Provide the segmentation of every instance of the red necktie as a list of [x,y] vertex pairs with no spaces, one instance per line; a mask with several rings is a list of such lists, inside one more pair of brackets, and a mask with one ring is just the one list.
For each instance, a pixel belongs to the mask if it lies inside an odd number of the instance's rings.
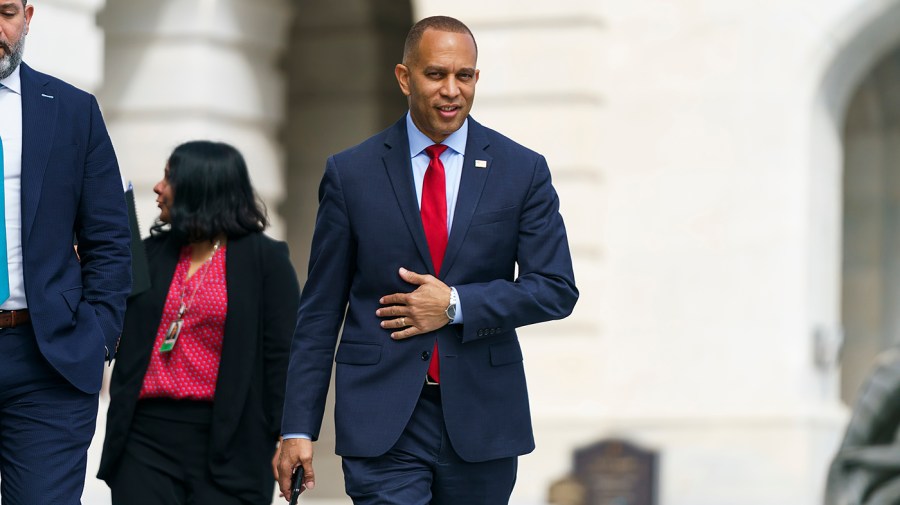
[[[421,216],[434,268],[435,276],[439,275],[448,240],[447,220],[446,183],[444,166],[440,159],[440,155],[447,149],[446,145],[436,144],[426,148],[425,150],[430,159],[429,164],[424,177],[421,202]],[[434,381],[439,382],[440,369],[439,364],[437,340],[435,340],[431,361],[429,365],[428,373]]]

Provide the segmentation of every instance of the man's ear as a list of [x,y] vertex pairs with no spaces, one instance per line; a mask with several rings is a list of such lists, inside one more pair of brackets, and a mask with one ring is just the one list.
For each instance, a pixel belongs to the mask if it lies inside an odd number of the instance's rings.
[[406,65],[402,64],[397,64],[395,67],[395,76],[398,82],[400,88],[402,92],[405,96],[410,96],[411,93],[409,84],[410,74],[410,70]]
[[26,22],[23,34],[27,35],[29,30],[31,20],[34,12],[34,8],[33,4],[26,4],[24,12]]

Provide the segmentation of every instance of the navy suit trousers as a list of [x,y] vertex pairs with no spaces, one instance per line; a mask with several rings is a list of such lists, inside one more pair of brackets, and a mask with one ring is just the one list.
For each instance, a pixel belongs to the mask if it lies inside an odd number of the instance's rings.
[[440,387],[425,385],[409,423],[397,443],[384,455],[373,458],[343,457],[343,463],[346,491],[356,505],[507,505],[516,480],[517,458],[512,457],[475,463],[463,461],[453,448],[444,425],[441,403]]
[[87,451],[94,433],[98,403],[98,393],[88,394],[77,389],[49,364],[38,348],[32,326],[27,324],[14,328],[0,329],[0,493],[3,505],[34,505],[38,504],[71,505],[80,504],[86,472]]

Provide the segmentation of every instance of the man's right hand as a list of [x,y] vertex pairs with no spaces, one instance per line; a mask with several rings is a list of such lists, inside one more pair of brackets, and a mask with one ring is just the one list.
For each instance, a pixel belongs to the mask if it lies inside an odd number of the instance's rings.
[[294,468],[301,464],[304,471],[303,484],[302,489],[312,490],[315,486],[315,476],[312,463],[313,457],[313,444],[311,440],[302,438],[293,438],[283,440],[280,447],[281,452],[278,467],[278,482],[281,493],[287,501],[290,501],[291,493],[291,479]]

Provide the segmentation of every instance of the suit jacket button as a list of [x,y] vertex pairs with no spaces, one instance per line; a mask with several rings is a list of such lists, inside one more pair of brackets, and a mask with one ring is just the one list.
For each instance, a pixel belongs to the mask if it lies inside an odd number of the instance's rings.
[[421,355],[421,359],[424,361],[428,361],[428,360],[430,357],[430,352],[428,351],[423,351]]

